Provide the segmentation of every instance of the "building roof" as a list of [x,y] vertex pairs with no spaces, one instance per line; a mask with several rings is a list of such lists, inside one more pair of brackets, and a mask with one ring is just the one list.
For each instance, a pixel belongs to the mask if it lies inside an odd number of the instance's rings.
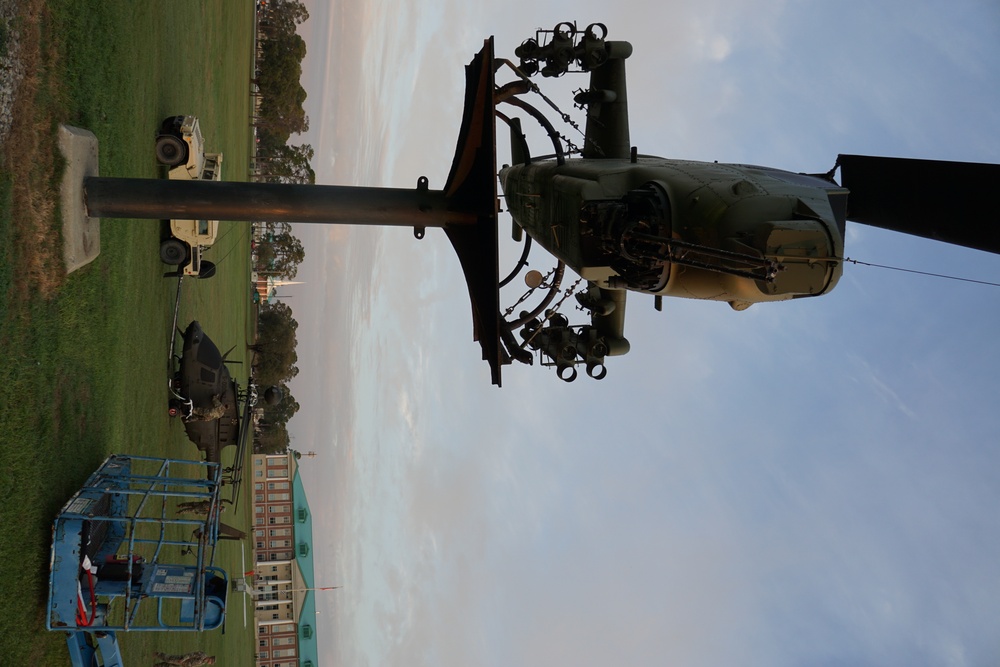
[[[315,588],[313,542],[311,512],[305,490],[296,465],[292,484],[293,494],[293,515],[295,540],[294,549],[296,564],[303,581],[303,588]],[[311,661],[312,667],[319,667],[319,661],[316,623],[317,619],[315,599],[317,591],[305,591],[296,610],[298,630],[299,667],[307,667]]]

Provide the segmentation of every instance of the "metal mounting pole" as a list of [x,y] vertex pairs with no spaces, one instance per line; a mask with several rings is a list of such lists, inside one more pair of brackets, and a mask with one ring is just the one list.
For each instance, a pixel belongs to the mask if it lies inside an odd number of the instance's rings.
[[416,189],[221,182],[90,177],[85,179],[84,188],[88,216],[98,218],[197,219],[427,227],[446,227],[475,224],[478,218],[477,213],[447,198],[443,191],[427,189],[423,178]]

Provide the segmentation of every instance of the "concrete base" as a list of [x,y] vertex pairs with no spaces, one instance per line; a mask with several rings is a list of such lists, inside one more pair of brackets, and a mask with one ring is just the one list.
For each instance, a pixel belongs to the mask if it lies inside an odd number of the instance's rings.
[[98,158],[98,140],[94,134],[86,130],[62,124],[59,129],[59,147],[66,161],[66,165],[61,186],[61,205],[63,224],[64,257],[67,273],[71,273],[94,260],[100,254],[100,219],[88,217],[85,201],[84,178],[99,175]]

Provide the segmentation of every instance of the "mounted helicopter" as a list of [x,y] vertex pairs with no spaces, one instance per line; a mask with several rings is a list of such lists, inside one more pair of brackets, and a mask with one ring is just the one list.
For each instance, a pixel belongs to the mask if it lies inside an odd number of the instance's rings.
[[[495,59],[491,37],[466,68],[465,106],[455,156],[443,190],[431,190],[424,176],[414,189],[84,177],[87,215],[94,217],[221,219],[412,227],[418,240],[429,227],[442,227],[460,259],[470,296],[474,335],[491,370],[493,384],[501,385],[501,368],[514,360],[532,364],[534,351],[566,381],[574,381],[580,364],[593,379],[606,377],[605,358],[625,354],[630,348],[624,329],[626,296],[629,291],[652,294],[659,309],[664,296],[723,301],[738,311],[757,303],[823,295],[834,288],[843,272],[845,224],[849,220],[1000,254],[1000,228],[990,192],[1000,177],[1000,165],[841,155],[827,173],[803,174],[760,166],[708,163],[640,155],[630,141],[625,64],[633,49],[628,42],[606,40],[607,28],[596,22],[580,32],[573,23],[560,23],[552,30],[541,30],[515,50],[520,64]],[[591,82],[573,100],[588,114],[582,149],[568,144],[542,113],[521,97],[538,89],[529,76],[557,77],[570,72],[589,73]],[[512,163],[498,171],[507,207],[515,223],[515,239],[527,232],[522,258],[508,277],[499,278],[496,118],[510,125]],[[499,291],[526,266],[531,239],[539,243],[559,260],[548,281],[535,271],[526,276],[530,289],[548,289],[539,306],[510,317],[520,302],[501,313]],[[572,324],[553,304],[567,265],[587,284],[575,299],[590,315],[590,323]],[[504,103],[528,114],[544,128],[554,146],[552,155],[532,157],[518,119],[497,110]],[[500,65],[509,65],[515,79],[498,87],[495,78]]]
[[[1000,165],[841,155],[827,173],[801,174],[760,166],[694,162],[638,154],[629,137],[625,61],[633,52],[630,43],[606,41],[607,28],[593,23],[581,32],[571,23],[560,23],[552,30],[539,32],[516,49],[518,80],[499,89],[498,102],[511,102],[540,121],[553,139],[554,155],[533,159],[517,119],[507,119],[511,133],[512,163],[498,173],[508,208],[516,225],[515,238],[521,230],[587,281],[575,300],[590,313],[590,323],[572,326],[565,316],[548,311],[543,321],[538,310],[505,323],[508,330],[519,326],[525,343],[554,365],[560,378],[572,382],[581,363],[592,378],[605,377],[604,359],[630,351],[624,332],[625,295],[630,291],[653,294],[659,311],[664,296],[723,301],[740,311],[754,304],[827,294],[835,287],[843,272],[846,219],[995,253],[1000,252],[1000,233],[995,206],[987,194],[1000,178]],[[575,105],[588,113],[580,157],[569,157],[540,113],[515,96],[536,90],[528,76],[556,77],[572,71],[590,73],[590,87],[576,92]],[[513,357],[531,362],[513,350],[508,337],[505,341]],[[833,179],[839,167],[841,185]]]

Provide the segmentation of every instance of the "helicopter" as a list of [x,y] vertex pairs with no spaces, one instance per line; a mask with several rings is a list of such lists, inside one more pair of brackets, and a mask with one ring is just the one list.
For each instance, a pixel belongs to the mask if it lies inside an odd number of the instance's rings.
[[[209,463],[221,463],[224,447],[236,447],[235,464],[223,469],[225,482],[238,486],[242,473],[242,454],[249,443],[253,422],[253,409],[258,403],[258,389],[252,377],[244,389],[231,375],[228,364],[241,363],[227,358],[236,346],[222,353],[214,341],[204,331],[199,321],[193,319],[184,331],[176,330],[182,336],[182,354],[176,359],[177,367],[169,379],[168,416],[182,418],[186,435]],[[276,405],[284,396],[278,387],[272,386],[263,390],[263,400],[269,405]],[[236,492],[231,492],[233,500],[239,496]]]
[[240,388],[229,372],[227,356],[232,350],[223,353],[203,330],[199,322],[195,320],[182,332],[183,346],[177,371],[169,383],[170,395],[168,415],[182,417],[186,434],[204,455],[206,461],[217,463],[221,462],[221,451],[224,447],[236,445],[240,439],[241,419],[239,408]]
[[[504,344],[512,358],[531,364],[525,348],[533,350],[567,382],[575,381],[580,364],[594,380],[606,377],[605,357],[627,354],[631,346],[624,334],[626,294],[636,292],[653,295],[658,311],[665,296],[720,301],[741,312],[754,304],[825,295],[834,289],[843,273],[846,220],[1000,254],[1000,218],[988,194],[1000,178],[1000,165],[849,155],[840,155],[830,171],[807,174],[754,165],[710,163],[642,155],[630,144],[625,63],[633,49],[628,42],[606,40],[607,27],[597,22],[581,30],[566,21],[549,30],[540,30],[516,49],[515,81],[497,89],[497,102],[510,102],[539,121],[553,140],[553,154],[532,158],[518,119],[496,112],[510,127],[512,164],[503,166],[498,175],[517,240],[522,231],[559,260],[558,277],[567,266],[587,283],[575,296],[580,308],[589,312],[590,322],[575,325],[553,309],[537,309],[501,323]],[[587,114],[582,148],[564,151],[562,136],[519,96],[538,91],[530,76],[557,77],[570,73],[589,73],[589,86],[576,92],[573,103]],[[520,327],[520,345],[508,332]],[[541,283],[537,275],[527,281],[533,289]]]

